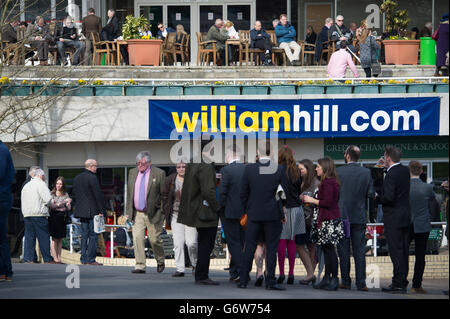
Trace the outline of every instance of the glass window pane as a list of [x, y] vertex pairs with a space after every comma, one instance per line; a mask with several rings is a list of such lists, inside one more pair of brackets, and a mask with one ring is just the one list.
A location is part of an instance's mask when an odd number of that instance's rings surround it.
[[214, 25], [216, 19], [218, 18], [222, 19], [223, 17], [223, 6], [205, 6], [201, 5], [200, 8], [200, 32], [208, 32], [209, 28], [213, 25]]
[[151, 31], [153, 36], [156, 37], [158, 30], [157, 26], [159, 22], [163, 22], [163, 7], [161, 6], [141, 6], [140, 9], [140, 15], [145, 16], [143, 17], [147, 18], [151, 25], [150, 30]]
[[287, 0], [280, 1], [276, 1], [256, 0], [256, 19], [261, 21], [263, 28], [267, 30], [273, 30], [272, 21], [275, 19], [279, 19], [280, 14], [286, 13], [287, 9]]
[[234, 26], [234, 27], [237, 31], [242, 30], [250, 30], [250, 6], [248, 5], [228, 5], [227, 8], [227, 16], [229, 21], [233, 22]]
[[176, 26], [179, 24], [183, 25], [183, 26], [185, 30], [189, 35], [190, 31], [190, 6], [168, 6], [168, 21], [167, 25], [172, 28], [176, 30]]

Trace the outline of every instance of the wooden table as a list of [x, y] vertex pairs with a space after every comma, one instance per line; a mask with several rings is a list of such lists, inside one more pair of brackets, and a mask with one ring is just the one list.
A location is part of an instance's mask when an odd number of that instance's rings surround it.
[[127, 41], [123, 40], [115, 40], [117, 53], [117, 66], [120, 66], [122, 61], [122, 56], [120, 50], [120, 46], [123, 45], [127, 45]]
[[225, 41], [225, 65], [228, 66], [228, 45], [240, 46], [240, 40], [238, 39], [229, 39]]

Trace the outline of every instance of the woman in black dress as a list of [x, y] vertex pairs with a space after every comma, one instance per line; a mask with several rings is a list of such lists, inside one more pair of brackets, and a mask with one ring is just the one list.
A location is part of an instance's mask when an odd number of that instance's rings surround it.
[[67, 193], [65, 189], [65, 183], [63, 177], [58, 177], [55, 182], [55, 186], [51, 193], [52, 194], [52, 198], [50, 206], [49, 227], [49, 232], [52, 239], [51, 248], [51, 252], [55, 262], [61, 263], [62, 239], [66, 237], [66, 227], [65, 216], [71, 209], [71, 199]]

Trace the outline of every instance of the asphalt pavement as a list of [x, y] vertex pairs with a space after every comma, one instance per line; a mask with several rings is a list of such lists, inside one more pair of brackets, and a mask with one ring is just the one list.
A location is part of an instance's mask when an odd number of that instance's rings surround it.
[[[210, 277], [219, 282], [220, 286], [205, 286], [195, 285], [193, 276], [189, 268], [184, 277], [175, 278], [170, 276], [175, 272], [174, 268], [166, 267], [163, 273], [157, 273], [156, 268], [148, 267], [146, 274], [131, 274], [132, 267], [117, 267], [77, 265], [25, 264], [15, 263], [13, 267], [14, 275], [12, 282], [0, 282], [0, 299], [145, 299], [290, 299], [388, 299], [392, 300], [403, 299], [449, 299], [441, 291], [449, 289], [449, 280], [424, 280], [423, 286], [429, 293], [425, 295], [413, 294], [409, 289], [407, 294], [389, 294], [381, 292], [381, 288], [374, 288], [367, 292], [358, 292], [354, 286], [351, 290], [325, 291], [298, 284], [300, 278], [296, 278], [294, 285], [286, 285], [286, 291], [270, 291], [260, 287], [254, 287], [254, 273], [247, 289], [239, 289], [233, 284], [228, 281], [228, 275], [226, 271], [210, 270]], [[389, 279], [380, 279], [380, 286], [385, 288], [389, 283]]]

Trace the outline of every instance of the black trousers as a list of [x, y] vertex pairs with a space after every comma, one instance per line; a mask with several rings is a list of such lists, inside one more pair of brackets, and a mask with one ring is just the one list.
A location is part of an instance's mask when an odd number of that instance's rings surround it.
[[351, 286], [350, 270], [351, 266], [350, 259], [350, 245], [351, 245], [355, 264], [356, 284], [357, 288], [362, 288], [366, 286], [366, 270], [365, 247], [365, 238], [366, 224], [350, 224], [350, 238], [342, 238], [337, 246], [338, 250], [342, 283], [347, 286]]
[[217, 231], [217, 227], [208, 227], [204, 228], [197, 228], [198, 236], [198, 250], [197, 263], [195, 273], [195, 281], [208, 279], [209, 277], [210, 255], [213, 250], [215, 242]]
[[326, 244], [321, 246], [324, 254], [325, 264], [325, 277], [329, 277], [330, 275], [335, 278], [337, 278], [338, 274], [338, 260], [336, 252], [336, 248], [334, 245], [330, 244]]
[[250, 279], [249, 274], [252, 268], [254, 256], [258, 240], [261, 238], [261, 233], [265, 234], [264, 235], [267, 248], [266, 253], [266, 261], [267, 269], [266, 286], [274, 286], [276, 282], [275, 275], [275, 271], [277, 259], [276, 257], [278, 245], [280, 239], [282, 228], [281, 220], [269, 221], [249, 221], [248, 219], [245, 237], [244, 259], [241, 267], [240, 278], [240, 282], [243, 284], [247, 284]]
[[220, 216], [228, 248], [231, 254], [230, 270], [229, 271], [231, 278], [235, 278], [239, 276], [243, 258], [243, 250], [245, 238], [245, 232], [240, 224], [240, 219], [229, 219], [224, 217], [226, 216], [222, 215]]
[[392, 284], [394, 287], [405, 288], [408, 286], [408, 282], [407, 277], [409, 269], [408, 253], [409, 251], [409, 227], [401, 228], [396, 228], [385, 224], [385, 228], [384, 230], [388, 246], [389, 253], [391, 260], [393, 264], [393, 273]]
[[260, 58], [261, 60], [266, 62], [266, 58], [265, 60], [266, 55], [265, 53], [268, 49], [270, 58], [272, 54], [272, 47], [271, 40], [268, 38], [264, 38], [254, 42], [254, 47], [257, 48], [264, 50], [264, 51], [265, 52], [260, 54]]
[[425, 261], [426, 248], [429, 236], [429, 232], [423, 233], [414, 233], [412, 228], [410, 231], [411, 234], [410, 239], [410, 243], [413, 239], [415, 243], [415, 263], [414, 268], [413, 285], [412, 283], [413, 288], [420, 288], [422, 284], [423, 275], [425, 267], [426, 262]]

